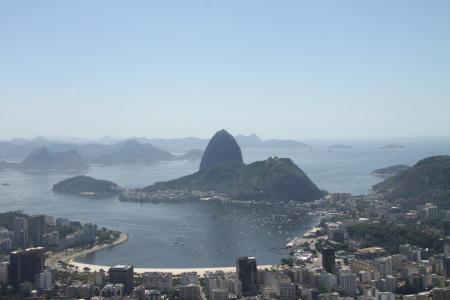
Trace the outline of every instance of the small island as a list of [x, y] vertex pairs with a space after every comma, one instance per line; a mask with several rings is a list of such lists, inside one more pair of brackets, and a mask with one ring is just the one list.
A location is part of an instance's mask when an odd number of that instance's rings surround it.
[[90, 198], [106, 198], [114, 196], [120, 193], [122, 189], [116, 184], [110, 181], [97, 179], [87, 176], [82, 175], [74, 177], [59, 182], [53, 186], [53, 192], [72, 194]]
[[387, 144], [381, 147], [380, 148], [380, 149], [387, 150], [403, 150], [404, 148], [404, 146], [396, 144]]
[[176, 158], [179, 160], [187, 160], [192, 161], [199, 160], [202, 158], [203, 152], [202, 150], [198, 149], [192, 149], [181, 155]]
[[388, 177], [396, 175], [411, 168], [412, 167], [410, 167], [406, 165], [398, 164], [400, 165], [396, 165], [378, 169], [371, 172], [370, 174], [375, 176]]
[[334, 144], [336, 145], [332, 145], [328, 147], [328, 151], [339, 150], [345, 150], [352, 149], [352, 146], [344, 144]]

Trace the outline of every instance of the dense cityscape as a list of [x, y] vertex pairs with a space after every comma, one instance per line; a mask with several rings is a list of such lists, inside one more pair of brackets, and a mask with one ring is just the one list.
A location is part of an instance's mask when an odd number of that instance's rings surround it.
[[272, 1], [250, 0], [144, 0], [122, 1], [98, 0], [0, 0], [0, 300], [450, 300], [450, 0], [342, 0], [322, 1], [294, 0]]
[[93, 223], [81, 224], [75, 221], [42, 215], [29, 216], [16, 212], [2, 214], [2, 222], [0, 248], [4, 258], [0, 265], [1, 299], [136, 299], [141, 300], [178, 299], [182, 300], [269, 299], [291, 300], [296, 299], [322, 300], [357, 299], [393, 300], [397, 299], [432, 300], [450, 299], [450, 290], [447, 286], [450, 275], [450, 212], [428, 203], [414, 209], [404, 209], [376, 194], [356, 197], [346, 193], [333, 193], [324, 198], [301, 206], [305, 212], [319, 214], [322, 220], [318, 226], [310, 229], [302, 236], [292, 238], [286, 245], [289, 254], [278, 265], [258, 267], [256, 257], [236, 257], [236, 271], [229, 270], [168, 272], [135, 272], [133, 266], [125, 265], [112, 266], [108, 269], [92, 270], [87, 267], [81, 269], [64, 260], [48, 262], [55, 253], [63, 253], [68, 248], [80, 247], [89, 248], [101, 243], [112, 243], [120, 237], [117, 232], [100, 229]]

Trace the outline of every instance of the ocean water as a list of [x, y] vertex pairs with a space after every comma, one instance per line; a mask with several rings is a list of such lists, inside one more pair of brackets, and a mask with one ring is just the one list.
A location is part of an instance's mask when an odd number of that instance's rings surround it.
[[[32, 173], [12, 171], [0, 171], [0, 183], [9, 182], [10, 186], [0, 186], [0, 212], [20, 209], [27, 213], [42, 213], [58, 217], [64, 217], [84, 222], [95, 221], [100, 226], [120, 230], [129, 234], [129, 241], [121, 245], [100, 251], [79, 260], [88, 263], [111, 265], [121, 263], [144, 267], [200, 267], [233, 265], [237, 255], [255, 255], [260, 264], [278, 263], [285, 254], [283, 250], [287, 238], [300, 235], [317, 220], [305, 218], [292, 212], [280, 211], [257, 207], [243, 207], [206, 203], [166, 204], [145, 204], [121, 202], [115, 197], [107, 199], [86, 199], [75, 196], [56, 194], [51, 191], [52, 184], [77, 174], [60, 172]], [[383, 179], [368, 174], [373, 170], [395, 164], [413, 164], [424, 157], [435, 155], [450, 154], [450, 139], [446, 138], [422, 139], [323, 141], [308, 141], [313, 149], [243, 149], [244, 160], [248, 163], [257, 160], [265, 159], [270, 156], [289, 157], [308, 174], [320, 188], [330, 191], [344, 191], [356, 194], [367, 193], [372, 185]], [[147, 166], [93, 166], [84, 174], [113, 181], [125, 187], [142, 187], [157, 181], [163, 181], [192, 173], [198, 169], [199, 161], [179, 161], [175, 162], [163, 162]], [[380, 150], [380, 146], [394, 142], [406, 147], [402, 150]], [[337, 143], [352, 145], [351, 149], [328, 151], [328, 146]]]

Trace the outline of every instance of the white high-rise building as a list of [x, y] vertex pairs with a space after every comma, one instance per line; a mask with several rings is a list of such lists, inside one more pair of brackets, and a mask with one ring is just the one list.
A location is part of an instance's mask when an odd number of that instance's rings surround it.
[[340, 298], [338, 293], [324, 293], [319, 295], [319, 300], [339, 300], [339, 298]]
[[340, 284], [345, 294], [349, 297], [356, 297], [357, 291], [357, 278], [356, 274], [352, 273], [348, 273], [350, 274], [342, 274], [340, 277]]
[[191, 284], [187, 284], [189, 285], [183, 285], [179, 287], [179, 299], [182, 300], [198, 300], [201, 298], [200, 293], [200, 289], [199, 285]]
[[180, 274], [180, 285], [198, 285], [199, 283], [198, 276], [196, 272], [185, 272]]
[[376, 258], [374, 262], [380, 274], [381, 278], [384, 278], [389, 275], [392, 275], [392, 263], [391, 258], [389, 255], [388, 257], [384, 257]]
[[9, 262], [1, 262], [0, 265], [0, 282], [6, 283], [7, 281], [8, 283], [8, 276]]
[[44, 290], [51, 289], [53, 285], [52, 280], [52, 274], [50, 271], [46, 271], [40, 273], [35, 276], [35, 284], [37, 289], [40, 290]]
[[210, 299], [213, 300], [228, 300], [229, 296], [229, 294], [228, 290], [216, 289], [212, 289], [211, 292]]
[[376, 300], [395, 300], [395, 294], [391, 292], [377, 292], [376, 295]]

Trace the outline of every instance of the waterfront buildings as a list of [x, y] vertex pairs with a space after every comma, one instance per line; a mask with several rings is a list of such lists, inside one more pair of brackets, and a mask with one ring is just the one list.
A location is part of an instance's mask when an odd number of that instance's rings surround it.
[[46, 290], [51, 289], [51, 288], [53, 285], [53, 274], [49, 271], [45, 271], [35, 275], [35, 285], [38, 290]]
[[251, 296], [257, 294], [257, 263], [255, 257], [238, 257], [236, 261], [236, 271], [238, 278], [242, 285], [242, 292], [244, 296]]
[[148, 272], [143, 274], [142, 275], [142, 280], [144, 285], [146, 289], [156, 289], [164, 293], [168, 294], [172, 292], [173, 286], [173, 278], [172, 273], [162, 272]]
[[20, 284], [27, 281], [30, 282], [34, 282], [35, 276], [43, 271], [45, 259], [44, 254], [44, 248], [40, 247], [35, 248], [29, 248], [29, 249], [12, 252], [10, 254], [10, 260], [9, 279], [12, 284], [17, 287]]
[[32, 215], [34, 216], [30, 216], [29, 227], [29, 236], [34, 247], [41, 246], [42, 246], [42, 237], [46, 232], [46, 216], [44, 215]]
[[182, 300], [198, 300], [201, 298], [200, 293], [200, 289], [199, 285], [193, 284], [189, 284], [187, 285], [183, 285], [179, 287], [179, 299]]
[[110, 268], [109, 271], [109, 278], [111, 283], [116, 284], [120, 283], [123, 284], [124, 288], [124, 293], [127, 294], [131, 292], [134, 288], [134, 270], [133, 266], [123, 265], [117, 265], [115, 266]]
[[326, 272], [333, 274], [335, 274], [335, 251], [334, 249], [330, 247], [327, 247], [322, 250], [322, 265]]

